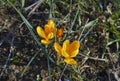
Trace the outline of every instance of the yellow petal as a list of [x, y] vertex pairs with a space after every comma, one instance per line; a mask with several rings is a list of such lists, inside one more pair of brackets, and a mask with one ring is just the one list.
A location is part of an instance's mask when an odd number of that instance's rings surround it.
[[46, 37], [44, 30], [39, 26], [38, 25], [36, 29], [38, 34], [38, 35], [43, 38], [47, 38]]
[[65, 58], [69, 57], [69, 55], [66, 50], [67, 50], [67, 49], [69, 45], [70, 40], [69, 42], [69, 40], [65, 40], [63, 44], [62, 51], [62, 56], [67, 57]]
[[59, 53], [58, 54], [62, 55], [62, 47], [56, 42], [55, 41], [54, 46], [55, 50]]
[[47, 37], [49, 39], [55, 38], [54, 37], [54, 33], [49, 33]]
[[79, 50], [76, 50], [72, 52], [69, 54], [69, 57], [75, 57], [79, 52]]
[[41, 40], [41, 43], [46, 45], [50, 43], [50, 41], [48, 40]]
[[70, 41], [69, 40], [65, 40], [63, 44], [63, 49], [66, 50], [69, 45]]
[[44, 28], [46, 35], [48, 35], [50, 31], [49, 25], [46, 24], [44, 27]]
[[74, 41], [70, 44], [69, 49], [73, 49], [74, 50], [79, 49], [80, 45], [80, 42], [78, 41]]
[[71, 43], [67, 49], [67, 53], [68, 53], [70, 57], [74, 57], [78, 54], [80, 45], [80, 42], [79, 41], [75, 41]]
[[49, 26], [51, 25], [46, 24], [44, 27], [45, 31], [45, 34], [48, 35], [50, 33], [54, 33], [54, 27]]
[[70, 58], [65, 58], [64, 61], [68, 64], [72, 65], [77, 63], [74, 59]]
[[66, 50], [62, 49], [62, 56], [66, 58], [69, 58], [70, 57], [68, 53], [67, 54]]
[[48, 20], [48, 23], [47, 24], [52, 27], [54, 27], [54, 24], [53, 20]]

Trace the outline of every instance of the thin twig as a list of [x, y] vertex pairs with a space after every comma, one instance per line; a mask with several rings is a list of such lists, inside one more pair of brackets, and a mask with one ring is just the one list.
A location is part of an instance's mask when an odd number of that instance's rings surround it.
[[106, 59], [96, 58], [84, 55], [85, 54], [78, 54], [84, 57], [88, 57], [86, 58], [91, 59], [101, 61], [108, 62], [108, 60]]
[[28, 16], [30, 16], [40, 5], [43, 1], [44, 0], [40, 0], [35, 4], [36, 6], [29, 12]]
[[29, 6], [23, 9], [26, 11], [27, 11], [40, 2], [38, 1]]
[[65, 70], [66, 70], [67, 66], [67, 63], [64, 67], [64, 68], [60, 75], [59, 81], [61, 81], [61, 79], [63, 75]]
[[81, 31], [79, 38], [77, 39], [80, 40], [80, 38], [81, 38], [84, 31], [86, 27], [85, 25], [88, 23], [89, 19], [88, 18], [84, 26], [83, 27], [82, 33]]

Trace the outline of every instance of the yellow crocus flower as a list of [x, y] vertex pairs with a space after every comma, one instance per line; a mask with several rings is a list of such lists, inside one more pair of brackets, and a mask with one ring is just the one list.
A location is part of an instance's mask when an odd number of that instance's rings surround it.
[[[55, 26], [54, 28], [55, 25], [53, 21], [52, 20], [48, 20], [47, 24], [43, 27], [45, 28], [43, 28], [39, 26], [37, 26], [36, 30], [38, 34], [41, 38], [43, 38], [41, 41], [41, 43], [46, 45], [50, 43], [50, 40], [54, 38], [55, 35], [54, 34]], [[60, 29], [57, 29], [57, 33], [59, 36], [60, 37], [61, 36], [63, 32], [62, 33]], [[59, 34], [59, 32], [60, 32], [60, 33]]]
[[69, 40], [65, 40], [62, 46], [58, 43], [56, 42], [54, 43], [54, 47], [58, 54], [64, 57], [64, 61], [68, 64], [72, 65], [77, 63], [73, 58], [77, 56], [75, 55], [77, 55], [79, 51], [80, 43], [79, 41], [73, 41], [71, 44]]

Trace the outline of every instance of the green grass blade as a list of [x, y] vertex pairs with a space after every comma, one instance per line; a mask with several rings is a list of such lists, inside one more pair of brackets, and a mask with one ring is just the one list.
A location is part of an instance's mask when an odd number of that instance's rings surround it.
[[120, 41], [120, 39], [118, 39], [108, 42], [107, 46], [111, 45], [112, 44]]
[[[89, 30], [87, 32], [84, 36], [85, 37], [82, 37], [81, 41], [80, 39], [81, 43], [87, 36], [96, 24], [98, 21], [98, 19], [94, 20], [85, 25], [86, 26], [88, 27], [85, 29], [89, 28]], [[90, 27], [91, 27], [91, 28], [90, 29]]]
[[21, 0], [21, 4], [22, 8], [23, 8], [25, 4], [25, 0]]
[[68, 32], [68, 36], [72, 30], [73, 27], [78, 16], [79, 12], [79, 10], [77, 10], [76, 14], [72, 23], [70, 28]]

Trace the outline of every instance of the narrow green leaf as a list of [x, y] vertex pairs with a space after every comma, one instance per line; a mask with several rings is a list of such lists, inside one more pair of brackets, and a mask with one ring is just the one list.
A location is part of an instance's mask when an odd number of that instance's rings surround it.
[[96, 24], [98, 21], [98, 19], [91, 21], [85, 25], [87, 30], [87, 27], [89, 29], [85, 35], [84, 35], [80, 41], [82, 42], [85, 38], [86, 36], [87, 38], [87, 36]]
[[22, 8], [23, 8], [25, 4], [25, 0], [21, 0], [21, 2]]
[[116, 39], [116, 40], [111, 41], [106, 45], [108, 46], [116, 42], [119, 42], [120, 40], [120, 39]]
[[88, 28], [92, 26], [96, 25], [96, 24], [98, 21], [98, 19], [91, 21], [84, 26], [87, 28]]
[[74, 25], [79, 13], [79, 10], [77, 10], [76, 14], [72, 23], [70, 29], [69, 28], [68, 34], [70, 34], [70, 32], [71, 32]]

